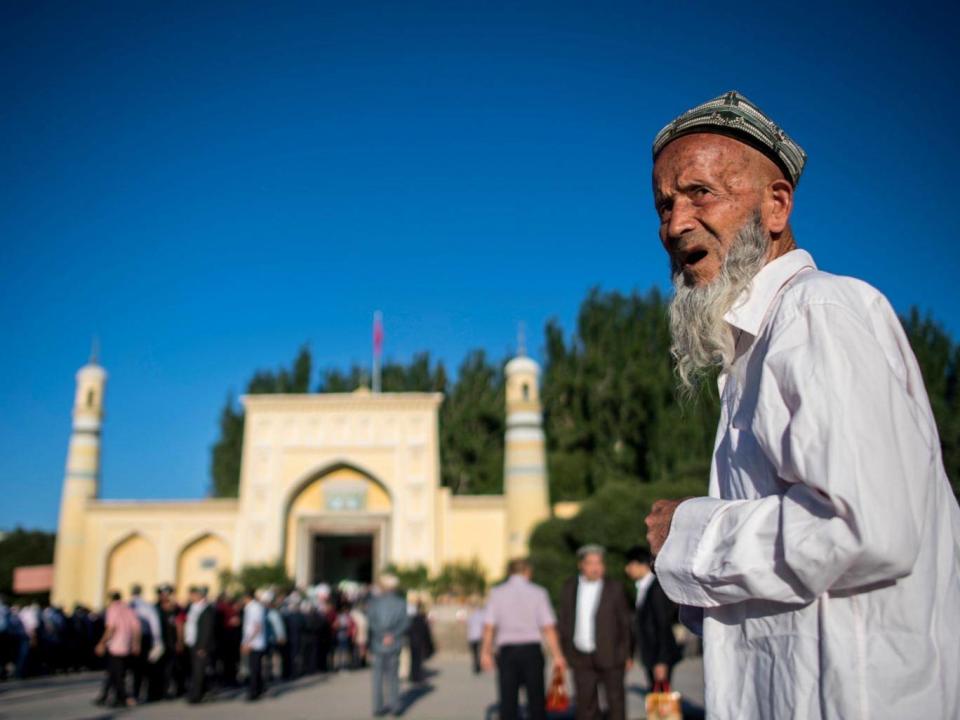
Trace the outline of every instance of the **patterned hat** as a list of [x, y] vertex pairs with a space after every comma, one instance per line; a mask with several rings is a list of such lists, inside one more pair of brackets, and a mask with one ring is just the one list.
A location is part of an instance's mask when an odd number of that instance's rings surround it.
[[807, 159], [805, 151], [753, 103], [736, 91], [729, 91], [723, 95], [686, 111], [662, 129], [654, 139], [653, 154], [654, 160], [667, 144], [680, 137], [694, 133], [713, 133], [727, 135], [747, 144], [763, 153], [778, 165], [793, 185], [797, 186]]

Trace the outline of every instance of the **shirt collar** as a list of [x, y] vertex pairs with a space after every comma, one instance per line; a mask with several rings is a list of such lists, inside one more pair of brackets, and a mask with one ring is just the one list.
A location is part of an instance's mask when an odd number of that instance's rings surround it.
[[642, 590], [652, 584], [655, 576], [652, 572], [650, 572], [635, 583], [638, 590]]
[[579, 575], [579, 583], [586, 586], [593, 587], [599, 585], [603, 580], [602, 578], [593, 581], [586, 579], [583, 575]]
[[800, 271], [807, 268], [816, 269], [816, 265], [811, 255], [805, 250], [795, 249], [766, 264], [753, 278], [729, 311], [724, 316], [724, 320], [730, 325], [754, 336], [758, 335], [768, 310], [784, 284]]

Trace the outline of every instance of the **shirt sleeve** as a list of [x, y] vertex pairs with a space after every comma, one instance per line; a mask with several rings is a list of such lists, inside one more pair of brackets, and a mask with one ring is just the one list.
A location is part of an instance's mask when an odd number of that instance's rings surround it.
[[[806, 306], [772, 338], [761, 369], [756, 412], [744, 431], [752, 434], [779, 477], [789, 485], [785, 493], [751, 500], [692, 499], [678, 506], [668, 538], [656, 562], [657, 574], [668, 597], [681, 604], [705, 608], [754, 599], [805, 604], [826, 591], [852, 590], [879, 583], [887, 583], [909, 574], [919, 551], [922, 518], [935, 474], [938, 449], [924, 409], [908, 390], [904, 373], [891, 362], [873, 329], [843, 305], [825, 302]], [[890, 310], [888, 324], [898, 321]]]
[[556, 617], [546, 590], [539, 590], [539, 602], [537, 608], [537, 621], [539, 628], [543, 628], [556, 625]]
[[161, 629], [159, 614], [154, 606], [150, 605], [147, 605], [147, 620], [151, 631], [153, 646], [163, 649], [163, 639]]
[[483, 611], [483, 625], [497, 625], [497, 617], [498, 593], [495, 591], [492, 591]]

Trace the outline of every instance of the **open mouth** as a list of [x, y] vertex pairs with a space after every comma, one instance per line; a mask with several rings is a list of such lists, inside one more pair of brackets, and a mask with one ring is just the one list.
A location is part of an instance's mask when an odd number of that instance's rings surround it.
[[683, 253], [681, 263], [682, 261], [682, 266], [686, 268], [694, 266], [706, 257], [708, 253], [705, 249], [700, 248], [696, 248], [687, 252]]

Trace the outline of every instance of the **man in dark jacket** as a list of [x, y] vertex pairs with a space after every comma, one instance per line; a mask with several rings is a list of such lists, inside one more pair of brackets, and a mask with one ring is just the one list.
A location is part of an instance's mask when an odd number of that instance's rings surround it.
[[594, 720], [601, 717], [598, 688], [602, 683], [607, 700], [609, 720], [623, 720], [625, 716], [625, 699], [624, 676], [630, 654], [631, 632], [631, 618], [624, 588], [620, 582], [605, 577], [604, 549], [597, 545], [586, 545], [578, 551], [579, 574], [567, 581], [562, 589], [558, 624], [562, 649], [573, 672], [576, 695], [576, 720]]
[[155, 607], [160, 623], [160, 633], [163, 644], [163, 650], [160, 658], [154, 667], [155, 671], [151, 678], [148, 690], [148, 699], [153, 701], [165, 699], [171, 687], [173, 675], [173, 664], [175, 659], [177, 639], [176, 618], [178, 610], [173, 598], [174, 588], [168, 584], [164, 584], [157, 587], [157, 602]]
[[636, 583], [637, 593], [634, 626], [635, 649], [646, 670], [651, 689], [655, 683], [669, 683], [674, 666], [680, 659], [682, 654], [673, 634], [673, 626], [677, 621], [678, 608], [665, 594], [651, 569], [651, 553], [645, 548], [636, 545], [627, 552], [625, 572]]
[[411, 661], [409, 680], [414, 683], [423, 683], [426, 678], [423, 664], [432, 657], [435, 649], [431, 629], [425, 608], [422, 602], [417, 605], [416, 614], [412, 615], [408, 632]]
[[214, 606], [210, 603], [207, 597], [208, 592], [206, 587], [193, 587], [190, 593], [191, 604], [188, 610], [185, 626], [185, 642], [190, 651], [191, 674], [191, 682], [188, 699], [190, 703], [198, 703], [202, 701], [206, 688], [207, 673], [215, 651], [216, 629], [216, 615]]

